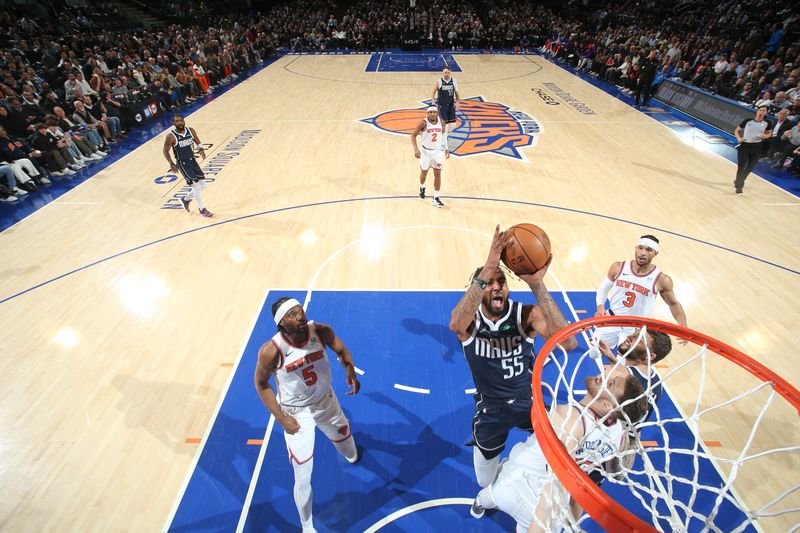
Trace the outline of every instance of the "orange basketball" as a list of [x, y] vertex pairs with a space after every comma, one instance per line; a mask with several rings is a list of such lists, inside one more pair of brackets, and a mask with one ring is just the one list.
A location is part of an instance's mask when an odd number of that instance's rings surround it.
[[545, 266], [551, 254], [551, 244], [546, 232], [534, 224], [524, 223], [513, 226], [506, 231], [513, 236], [500, 256], [504, 264], [517, 274], [532, 274]]

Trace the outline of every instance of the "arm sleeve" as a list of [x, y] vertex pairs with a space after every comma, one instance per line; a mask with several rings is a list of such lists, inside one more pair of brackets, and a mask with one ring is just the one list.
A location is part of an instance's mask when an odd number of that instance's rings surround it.
[[605, 302], [610, 291], [614, 284], [607, 276], [604, 276], [602, 281], [597, 291], [596, 296], [596, 305], [603, 305]]

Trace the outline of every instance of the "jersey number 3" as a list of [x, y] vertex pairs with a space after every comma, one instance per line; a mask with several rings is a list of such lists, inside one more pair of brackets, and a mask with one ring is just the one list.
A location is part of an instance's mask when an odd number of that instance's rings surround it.
[[304, 383], [308, 386], [313, 385], [318, 379], [316, 374], [313, 370], [313, 365], [303, 369], [302, 375], [303, 373]]
[[629, 291], [625, 293], [626, 298], [624, 299], [622, 303], [625, 307], [629, 307], [629, 308], [633, 306], [636, 298], [636, 294], [632, 292]]
[[510, 379], [521, 374], [524, 370], [524, 364], [523, 366], [522, 356], [517, 356], [512, 359], [508, 358], [501, 359], [501, 364], [504, 371], [503, 379]]

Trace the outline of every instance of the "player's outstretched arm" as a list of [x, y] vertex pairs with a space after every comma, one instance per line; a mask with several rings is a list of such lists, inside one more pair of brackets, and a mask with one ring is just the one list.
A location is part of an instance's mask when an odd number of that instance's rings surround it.
[[[518, 276], [528, 284], [537, 300], [538, 305], [523, 309], [527, 312], [526, 331], [531, 334], [537, 333], [546, 339], [569, 324], [557, 304], [553, 300], [543, 281], [543, 279], [552, 260], [552, 254], [546, 265], [533, 274], [523, 274]], [[577, 340], [573, 336], [560, 343], [567, 352], [577, 348]]]
[[620, 273], [622, 266], [622, 262], [615, 262], [610, 267], [607, 274], [601, 282], [596, 294], [596, 310], [595, 317], [603, 316], [606, 314], [604, 306], [611, 288], [613, 288], [613, 281]]
[[255, 385], [260, 398], [270, 412], [281, 425], [287, 433], [292, 434], [296, 433], [300, 428], [299, 423], [292, 417], [283, 413], [279, 405], [273, 389], [269, 380], [277, 367], [279, 358], [277, 348], [271, 340], [266, 343], [259, 349], [257, 365], [254, 376]]
[[425, 127], [425, 121], [423, 120], [418, 123], [418, 124], [412, 133], [411, 138], [411, 143], [413, 147], [415, 156], [418, 160], [421, 156], [417, 143], [417, 137], [424, 131]]
[[347, 384], [352, 389], [344, 394], [348, 395], [354, 395], [358, 393], [360, 389], [360, 383], [357, 376], [352, 356], [349, 350], [346, 346], [336, 334], [330, 326], [316, 322], [316, 328], [319, 335], [324, 344], [328, 346], [337, 354], [337, 358], [344, 368], [346, 372], [346, 380]]
[[168, 134], [165, 139], [163, 150], [163, 154], [165, 158], [168, 162], [170, 166], [170, 171], [175, 172], [179, 170], [176, 164], [172, 160], [170, 152], [175, 141], [174, 137], [170, 134]]
[[[658, 280], [657, 288], [661, 296], [668, 306], [673, 317], [678, 324], [684, 327], [687, 327], [687, 321], [685, 313], [681, 303], [678, 301], [674, 291], [673, 280], [667, 275], [662, 273]], [[685, 340], [678, 341], [682, 344], [687, 344], [689, 340]]]
[[457, 334], [459, 340], [463, 342], [470, 336], [476, 312], [481, 302], [485, 290], [481, 285], [485, 287], [487, 282], [498, 268], [502, 250], [507, 246], [510, 236], [501, 230], [497, 224], [486, 262], [477, 278], [473, 280], [468, 289], [451, 313], [450, 330]]

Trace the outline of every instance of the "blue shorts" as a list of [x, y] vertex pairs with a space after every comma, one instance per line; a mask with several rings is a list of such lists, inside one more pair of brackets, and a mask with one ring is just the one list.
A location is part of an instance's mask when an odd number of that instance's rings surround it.
[[195, 159], [190, 160], [192, 161], [186, 161], [178, 160], [177, 165], [183, 177], [189, 185], [204, 179], [204, 175], [199, 165]]
[[486, 398], [477, 392], [474, 396], [475, 404], [475, 414], [472, 425], [474, 445], [478, 447], [486, 458], [490, 459], [498, 455], [504, 450], [506, 441], [510, 430], [515, 427], [529, 432], [533, 431], [531, 416], [532, 398], [520, 398], [512, 400], [504, 399]]
[[456, 115], [455, 106], [454, 102], [449, 104], [441, 104], [438, 106], [440, 119], [447, 123], [454, 123], [456, 120]]

